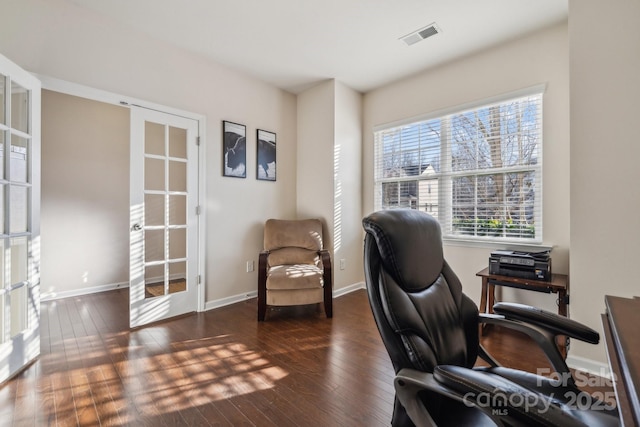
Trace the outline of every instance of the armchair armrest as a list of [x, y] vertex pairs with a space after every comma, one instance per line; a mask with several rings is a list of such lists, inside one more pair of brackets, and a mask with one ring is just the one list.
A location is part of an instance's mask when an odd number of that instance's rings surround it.
[[324, 268], [327, 269], [331, 269], [331, 258], [330, 253], [327, 249], [323, 249], [318, 251], [318, 255], [319, 253]]
[[507, 319], [516, 320], [524, 322], [538, 326], [548, 330], [558, 335], [564, 335], [590, 343], [595, 344], [599, 343], [599, 333], [592, 329], [580, 323], [562, 316], [543, 310], [523, 304], [501, 302], [494, 305], [493, 309], [495, 313], [503, 316]]

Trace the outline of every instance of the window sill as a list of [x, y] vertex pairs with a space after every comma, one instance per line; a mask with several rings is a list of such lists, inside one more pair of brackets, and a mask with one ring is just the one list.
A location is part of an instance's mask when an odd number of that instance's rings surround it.
[[450, 238], [445, 237], [443, 240], [443, 246], [465, 247], [476, 248], [499, 249], [503, 249], [519, 251], [534, 252], [550, 251], [555, 246], [547, 244], [530, 242], [532, 243], [520, 242], [504, 242], [488, 241], [470, 240]]

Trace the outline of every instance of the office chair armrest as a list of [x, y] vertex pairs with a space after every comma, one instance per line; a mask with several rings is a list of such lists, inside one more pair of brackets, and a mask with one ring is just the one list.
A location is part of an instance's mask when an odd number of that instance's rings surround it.
[[[493, 311], [500, 314], [490, 314], [480, 313], [479, 318], [480, 323], [497, 325], [523, 332], [536, 342], [543, 351], [555, 371], [563, 376], [567, 375], [569, 384], [576, 385], [571, 372], [557, 346], [556, 339], [557, 335], [564, 335], [592, 343], [597, 343], [599, 339], [599, 334], [584, 325], [561, 316], [532, 307], [513, 303], [496, 303]], [[494, 367], [499, 365], [490, 362]]]
[[520, 321], [535, 325], [555, 333], [555, 335], [563, 335], [575, 338], [588, 343], [597, 344], [599, 341], [599, 333], [592, 329], [580, 323], [562, 316], [534, 307], [522, 304], [501, 302], [494, 305], [493, 311], [507, 319]]
[[436, 393], [470, 407], [474, 407], [483, 412], [499, 426], [509, 425], [558, 426], [584, 426], [581, 420], [570, 414], [564, 406], [551, 398], [532, 391], [497, 375], [493, 375], [471, 369], [454, 366], [437, 366], [433, 374], [406, 368], [399, 371], [394, 380], [394, 385], [398, 399], [407, 412], [413, 423], [418, 427], [431, 427], [436, 425], [423, 403], [421, 396], [422, 392]]
[[420, 392], [427, 391], [446, 396], [460, 402], [461, 400], [457, 393], [452, 392], [447, 388], [441, 385], [433, 378], [433, 374], [408, 368], [399, 370], [394, 380], [394, 387], [397, 393], [397, 397], [416, 427], [438, 427], [425, 407], [420, 396]]
[[[479, 323], [497, 325], [521, 332], [529, 336], [542, 350], [556, 372], [564, 376], [569, 375], [569, 382], [574, 383], [571, 372], [565, 361], [563, 356], [558, 348], [556, 341], [557, 332], [537, 325], [514, 319], [507, 318], [503, 315], [479, 313]], [[493, 366], [501, 366], [489, 354], [488, 358], [480, 352], [481, 357], [486, 360]]]
[[512, 424], [509, 420], [515, 420], [528, 426], [584, 426], [582, 420], [574, 416], [569, 412], [569, 408], [552, 397], [532, 391], [498, 375], [488, 374], [484, 372], [457, 366], [441, 365], [435, 367], [433, 377], [440, 385], [462, 397], [462, 402], [468, 406], [475, 406], [496, 421]]

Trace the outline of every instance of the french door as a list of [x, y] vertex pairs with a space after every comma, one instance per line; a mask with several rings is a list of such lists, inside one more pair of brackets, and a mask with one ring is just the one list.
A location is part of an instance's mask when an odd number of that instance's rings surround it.
[[136, 327], [198, 310], [198, 154], [198, 121], [144, 108], [132, 107], [131, 111], [130, 218], [130, 327]]
[[40, 201], [40, 107], [41, 85], [37, 79], [0, 54], [0, 270], [0, 383], [13, 376], [40, 354], [40, 295], [39, 291], [40, 243], [39, 221]]

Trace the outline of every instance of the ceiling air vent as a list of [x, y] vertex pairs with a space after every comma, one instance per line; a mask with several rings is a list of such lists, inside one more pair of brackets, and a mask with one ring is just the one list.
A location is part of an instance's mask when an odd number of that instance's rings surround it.
[[441, 32], [435, 23], [429, 25], [404, 36], [399, 39], [403, 41], [409, 46]]

